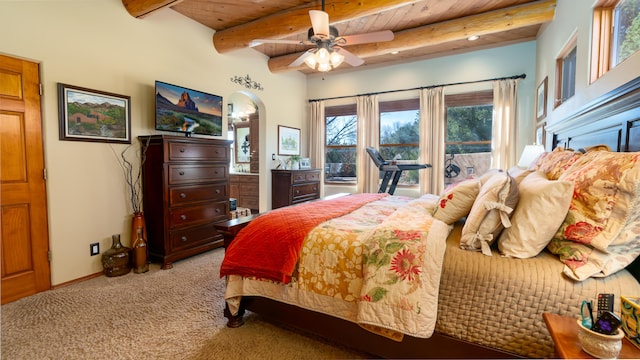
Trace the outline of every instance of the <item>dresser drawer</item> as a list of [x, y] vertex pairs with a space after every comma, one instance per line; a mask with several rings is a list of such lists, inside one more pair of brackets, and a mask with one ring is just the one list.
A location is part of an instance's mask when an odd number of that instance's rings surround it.
[[296, 185], [292, 186], [291, 190], [292, 192], [292, 198], [294, 202], [301, 199], [313, 198], [319, 196], [319, 183], [309, 183], [311, 184]]
[[227, 165], [183, 165], [181, 164], [177, 165], [173, 164], [168, 166], [169, 184], [172, 185], [199, 182], [208, 182], [227, 179]]
[[295, 171], [293, 174], [293, 183], [311, 182], [315, 181], [319, 181], [320, 177], [320, 172], [318, 171]]
[[206, 185], [189, 186], [173, 187], [169, 189], [169, 207], [177, 206], [195, 202], [202, 202], [214, 200], [226, 200], [228, 197], [228, 191], [226, 182], [221, 183]]
[[170, 228], [176, 228], [184, 226], [188, 226], [206, 222], [212, 222], [224, 220], [226, 219], [226, 215], [228, 211], [228, 201], [222, 201], [218, 202], [212, 202], [207, 204], [170, 209], [169, 214]]
[[168, 155], [169, 161], [195, 161], [199, 160], [208, 161], [212, 161], [229, 162], [229, 148], [223, 145], [213, 144], [186, 143], [177, 141], [168, 143]]
[[171, 251], [175, 251], [189, 248], [200, 243], [205, 243], [215, 241], [219, 236], [217, 231], [214, 227], [215, 223], [210, 223], [205, 225], [187, 229], [171, 231], [170, 234]]

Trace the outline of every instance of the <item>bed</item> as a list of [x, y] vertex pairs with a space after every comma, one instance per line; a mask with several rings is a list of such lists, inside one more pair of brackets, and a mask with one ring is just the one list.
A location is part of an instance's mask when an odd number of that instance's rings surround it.
[[[284, 210], [279, 221], [287, 218], [301, 233], [284, 248], [276, 249], [282, 258], [271, 253], [275, 245], [246, 245], [251, 233], [283, 239], [284, 235], [266, 227], [272, 212], [262, 215], [242, 230], [228, 248], [221, 274], [227, 278], [225, 314], [231, 327], [240, 326], [246, 309], [377, 356], [393, 358], [474, 358], [553, 357], [553, 344], [542, 319], [542, 312], [578, 317], [581, 300], [594, 299], [598, 293], [612, 293], [616, 295], [615, 311], [619, 312], [619, 295], [640, 295], [638, 255], [640, 251], [640, 145], [640, 81], [636, 80], [607, 95], [558, 124], [548, 127], [553, 149], [526, 171], [499, 171], [477, 179], [469, 179], [439, 195], [425, 195], [416, 199], [380, 194], [359, 194], [344, 198], [299, 205]], [[553, 201], [568, 204], [562, 216], [543, 207], [532, 213], [524, 210], [531, 208], [531, 191], [554, 193]], [[255, 269], [236, 262], [244, 254], [256, 263], [260, 257], [268, 261]], [[328, 209], [313, 210], [319, 204], [342, 210], [330, 215]], [[296, 219], [315, 212], [315, 220]], [[549, 237], [553, 239], [539, 244], [532, 240]], [[569, 150], [583, 148], [585, 152]]]

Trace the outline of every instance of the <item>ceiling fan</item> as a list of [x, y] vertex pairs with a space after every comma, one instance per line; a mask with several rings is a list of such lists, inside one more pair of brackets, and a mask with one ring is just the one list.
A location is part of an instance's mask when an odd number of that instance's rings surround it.
[[308, 31], [308, 39], [304, 41], [292, 40], [262, 39], [256, 39], [251, 42], [250, 47], [258, 46], [265, 43], [290, 44], [310, 46], [314, 46], [291, 63], [288, 67], [296, 67], [305, 62], [310, 68], [325, 72], [337, 67], [344, 61], [353, 66], [358, 66], [363, 64], [364, 60], [345, 49], [344, 46], [376, 42], [389, 41], [393, 40], [394, 36], [393, 32], [389, 30], [368, 33], [343, 36], [339, 36], [338, 30], [334, 27], [329, 25], [329, 16], [324, 10], [324, 1], [322, 1], [322, 11], [318, 10], [309, 10], [312, 27]]

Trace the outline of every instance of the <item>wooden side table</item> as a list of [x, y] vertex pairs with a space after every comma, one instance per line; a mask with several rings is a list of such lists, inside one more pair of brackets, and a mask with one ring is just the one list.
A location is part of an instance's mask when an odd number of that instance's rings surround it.
[[[585, 359], [594, 358], [582, 350], [578, 338], [578, 326], [576, 322], [577, 318], [573, 318], [549, 313], [543, 313], [543, 318], [550, 334], [554, 342], [556, 355], [560, 358], [567, 359]], [[640, 350], [624, 338], [622, 341], [622, 348], [618, 357], [620, 359], [640, 359]]]
[[241, 217], [223, 222], [216, 223], [214, 226], [217, 231], [223, 235], [224, 241], [224, 248], [226, 249], [230, 244], [238, 233], [241, 230], [249, 224], [253, 219], [257, 218], [261, 214], [252, 214], [252, 215]]

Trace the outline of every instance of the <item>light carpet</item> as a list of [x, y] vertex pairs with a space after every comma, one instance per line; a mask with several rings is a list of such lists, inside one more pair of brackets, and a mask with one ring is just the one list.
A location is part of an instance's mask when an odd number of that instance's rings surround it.
[[130, 274], [111, 278], [103, 276], [35, 295], [1, 306], [1, 359], [190, 359], [194, 360], [215, 359], [332, 359], [367, 358], [365, 355], [265, 321], [257, 314], [247, 313], [245, 325], [235, 329], [227, 328], [223, 312], [224, 279], [219, 279], [219, 269], [224, 253], [222, 248], [174, 263], [174, 269], [160, 270], [158, 264], [152, 264], [149, 272], [142, 274]]

